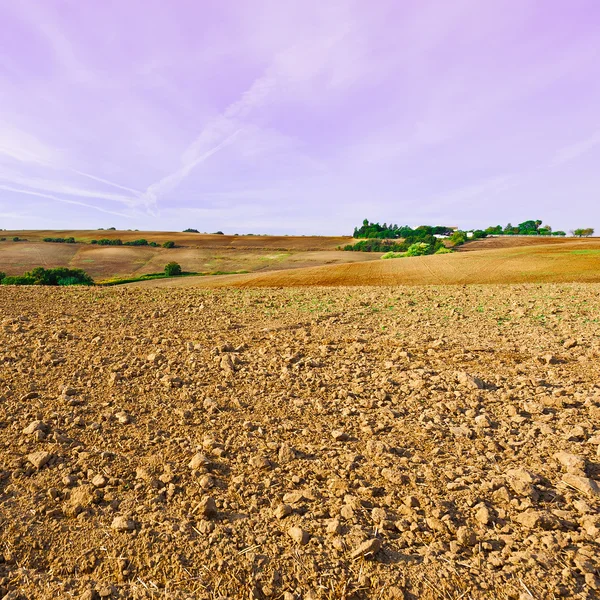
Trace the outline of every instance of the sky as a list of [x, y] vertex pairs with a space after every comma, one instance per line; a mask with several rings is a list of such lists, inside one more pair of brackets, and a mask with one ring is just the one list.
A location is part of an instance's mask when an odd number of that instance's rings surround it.
[[223, 231], [227, 233], [348, 234], [364, 219], [408, 225], [441, 224], [470, 228], [540, 219], [557, 229], [600, 228], [600, 6], [599, 0], [173, 0], [0, 0], [0, 228], [9, 229], [118, 229]]

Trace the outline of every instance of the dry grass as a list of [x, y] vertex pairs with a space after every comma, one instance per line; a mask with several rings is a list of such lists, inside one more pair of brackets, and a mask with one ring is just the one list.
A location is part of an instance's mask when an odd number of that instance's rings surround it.
[[429, 256], [328, 266], [254, 274], [197, 279], [191, 278], [176, 282], [151, 282], [142, 285], [160, 286], [169, 285], [194, 286], [277, 287], [391, 285], [446, 285], [514, 283], [527, 283], [600, 282], [600, 240], [570, 240], [541, 244], [456, 253], [448, 255]]

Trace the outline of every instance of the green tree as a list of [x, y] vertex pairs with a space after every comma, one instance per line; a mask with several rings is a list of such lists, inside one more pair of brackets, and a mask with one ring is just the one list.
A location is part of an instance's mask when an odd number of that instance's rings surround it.
[[572, 234], [577, 237], [589, 237], [593, 235], [594, 233], [594, 229], [592, 228], [579, 228], [572, 231]]
[[169, 277], [182, 275], [182, 270], [180, 265], [176, 262], [169, 262], [169, 263], [165, 265], [165, 274]]

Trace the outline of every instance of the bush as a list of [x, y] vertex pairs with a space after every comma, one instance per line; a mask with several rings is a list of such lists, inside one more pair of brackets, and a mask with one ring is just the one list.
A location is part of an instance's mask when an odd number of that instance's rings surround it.
[[388, 252], [381, 256], [381, 259], [388, 259], [401, 258], [407, 255], [405, 254], [407, 253], [394, 252]]
[[42, 267], [37, 267], [30, 271], [25, 273], [23, 277], [27, 279], [32, 279], [35, 285], [57, 286], [76, 285], [93, 285], [93, 279], [84, 271], [80, 269], [71, 269], [62, 267], [56, 268], [46, 269]]
[[64, 238], [54, 238], [48, 237], [43, 239], [44, 242], [61, 243], [71, 243], [69, 244], [75, 243], [75, 241], [74, 237]]
[[149, 244], [147, 240], [145, 239], [140, 239], [131, 241], [124, 242], [123, 246], [124, 245], [129, 246], [148, 246]]
[[5, 277], [6, 277], [6, 273], [2, 272], [0, 272], [0, 284]]
[[452, 250], [449, 248], [444, 247], [446, 246], [442, 246], [434, 253], [437, 254], [447, 254], [452, 253]]
[[20, 238], [17, 236], [16, 236], [11, 239], [13, 240], [11, 241], [16, 242], [20, 241]]
[[175, 243], [172, 241], [167, 241], [163, 243], [163, 248], [173, 248], [175, 247]]
[[106, 246], [122, 246], [123, 244], [122, 240], [120, 239], [111, 239], [103, 238], [96, 241], [96, 244]]
[[182, 232], [189, 233], [198, 233], [200, 232], [196, 229], [190, 228], [186, 229]]
[[433, 253], [433, 247], [429, 244], [422, 242], [418, 242], [411, 245], [406, 252], [407, 257], [421, 256], [431, 254]]
[[151, 247], [158, 247], [159, 245], [159, 244], [153, 241], [152, 241], [147, 244]]
[[169, 262], [171, 263], [166, 264], [164, 269], [165, 273], [168, 277], [177, 276], [182, 274], [182, 270], [180, 265], [178, 263], [174, 262]]
[[36, 283], [35, 279], [31, 277], [25, 276], [9, 276], [2, 279], [2, 285], [35, 285]]

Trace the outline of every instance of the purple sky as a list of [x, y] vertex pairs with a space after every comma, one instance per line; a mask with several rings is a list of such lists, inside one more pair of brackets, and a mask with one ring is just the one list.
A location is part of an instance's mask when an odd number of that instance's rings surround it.
[[180, 230], [190, 226], [202, 231], [345, 234], [365, 218], [402, 224], [450, 224], [466, 228], [541, 218], [558, 229], [600, 225], [600, 1], [589, 0], [171, 0], [0, 0], [0, 228], [107, 228]]

